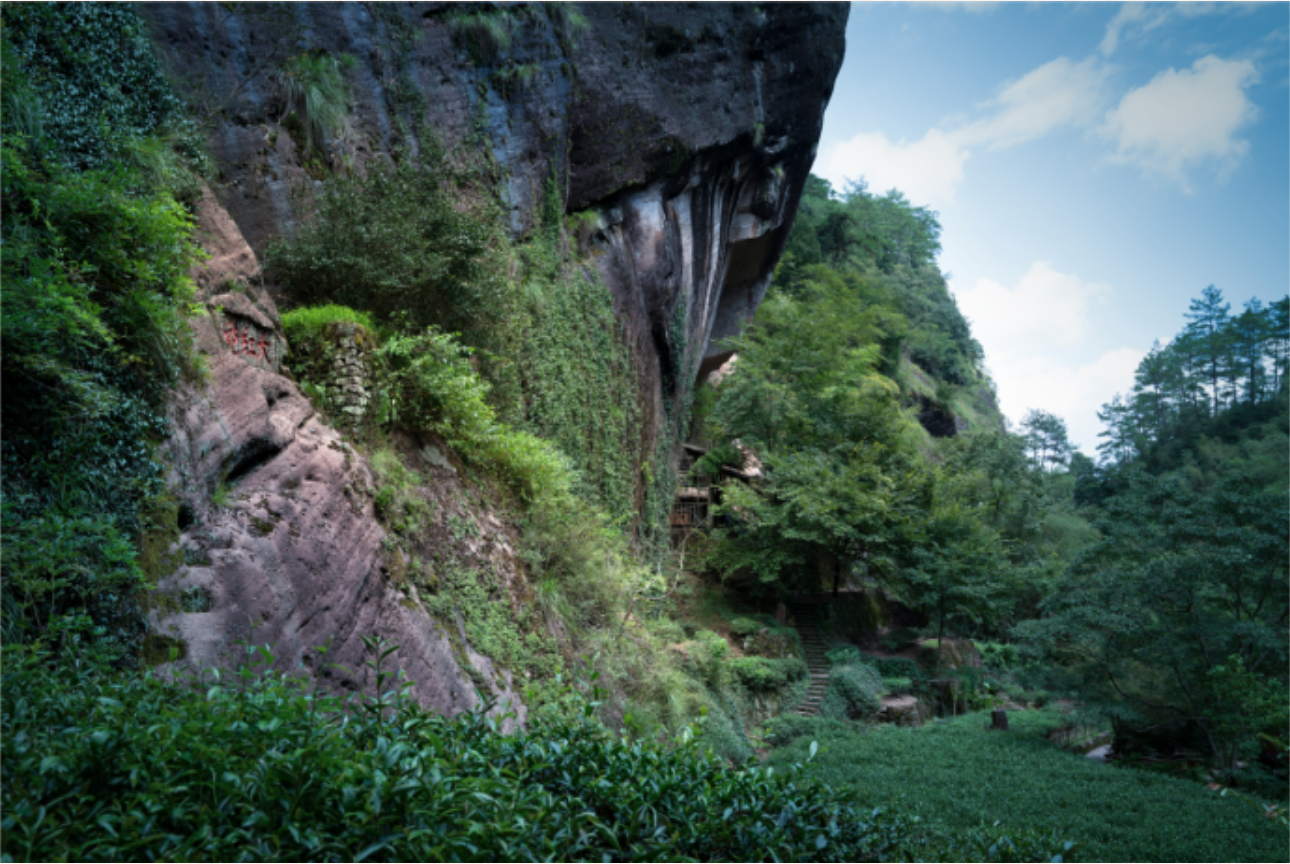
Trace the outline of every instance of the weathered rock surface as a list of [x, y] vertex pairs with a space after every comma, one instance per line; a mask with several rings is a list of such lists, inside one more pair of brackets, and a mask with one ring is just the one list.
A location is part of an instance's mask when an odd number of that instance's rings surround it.
[[[382, 530], [373, 510], [371, 470], [362, 456], [319, 417], [293, 381], [225, 337], [221, 321], [243, 321], [281, 339], [273, 299], [245, 286], [243, 291], [205, 297], [212, 314], [191, 321], [199, 349], [209, 358], [209, 381], [179, 390], [172, 401], [173, 435], [164, 447], [180, 499], [180, 531], [175, 558], [184, 562], [158, 585], [159, 595], [175, 601], [153, 603], [153, 631], [183, 642], [184, 663], [199, 669], [243, 663], [247, 656], [239, 641], [271, 646], [281, 671], [313, 673], [336, 690], [373, 692], [372, 672], [362, 664], [370, 658], [362, 637], [380, 637], [400, 646], [387, 668], [401, 668], [414, 683], [413, 695], [425, 706], [450, 714], [476, 705], [475, 679], [494, 683], [494, 695], [511, 702], [523, 721], [524, 709], [510, 684], [510, 676], [471, 649], [455, 650], [443, 626], [387, 577]], [[254, 263], [254, 255], [244, 242], [232, 257]], [[442, 472], [446, 495], [453, 494], [451, 474]]]
[[876, 719], [881, 722], [904, 726], [921, 726], [930, 712], [927, 707], [914, 696], [906, 694], [898, 696], [883, 696], [881, 707]]
[[[668, 408], [695, 379], [730, 356], [720, 340], [739, 331], [764, 295], [812, 163], [826, 105], [843, 55], [847, 4], [584, 4], [578, 7], [590, 26], [579, 32], [550, 4], [354, 3], [290, 4], [284, 12], [249, 4], [159, 3], [140, 7], [188, 98], [212, 119], [210, 146], [220, 169], [219, 198], [257, 255], [302, 217], [290, 190], [347, 163], [355, 165], [414, 141], [423, 120], [446, 144], [486, 148], [499, 165], [498, 191], [509, 208], [512, 229], [519, 234], [531, 227], [548, 183], [558, 178], [566, 211], [594, 210], [596, 265], [613, 295], [637, 360], [646, 424], [641, 456], [652, 453]], [[287, 106], [273, 72], [302, 48], [354, 56], [359, 62], [349, 76], [354, 103], [350, 133], [328, 144], [330, 166], [305, 167], [282, 122]], [[494, 16], [511, 35], [509, 47], [490, 50], [474, 38], [464, 15]], [[530, 73], [521, 84], [513, 75], [521, 67]]]
[[[140, 6], [179, 88], [209, 124], [208, 144], [220, 174], [201, 204], [198, 235], [213, 257], [195, 276], [211, 314], [194, 324], [202, 350], [211, 356], [209, 382], [180, 391], [172, 407], [176, 433], [168, 445], [175, 487], [181, 490], [184, 565], [161, 582], [162, 594], [205, 596], [204, 611], [153, 610], [156, 629], [183, 640], [191, 664], [238, 663], [240, 638], [273, 645], [281, 668], [310, 670], [344, 690], [370, 687], [361, 636], [382, 636], [401, 646], [394, 661], [414, 680], [421, 703], [449, 713], [474, 704], [471, 681], [487, 680], [519, 706], [509, 677], [467, 645], [464, 632], [429, 617], [412, 586], [391, 577], [372, 503], [370, 468], [339, 432], [323, 423], [282, 368], [288, 350], [270, 294], [252, 287], [264, 249], [305, 217], [292, 191], [416, 142], [422, 122], [448, 145], [485, 149], [497, 163], [498, 188], [516, 235], [531, 228], [549, 185], [556, 181], [565, 212], [587, 210], [590, 255], [612, 293], [636, 360], [645, 420], [640, 455], [652, 454], [669, 415], [695, 379], [730, 356], [720, 342], [747, 322], [765, 292], [813, 160], [824, 112], [843, 54], [846, 4], [588, 4], [580, 7], [590, 27], [578, 32], [559, 4], [341, 3], [279, 4], [158, 3]], [[301, 50], [353, 55], [351, 130], [326, 144], [324, 163], [306, 163], [284, 122], [288, 106], [275, 74]], [[484, 527], [465, 553], [490, 562], [503, 586], [520, 581], [506, 528], [468, 500], [450, 461], [426, 442], [408, 442], [409, 453], [424, 452], [441, 513]], [[509, 46], [489, 48], [474, 39], [468, 17], [493, 15], [511, 35]], [[354, 409], [361, 410], [366, 394], [355, 389]], [[228, 504], [210, 501], [224, 487]]]

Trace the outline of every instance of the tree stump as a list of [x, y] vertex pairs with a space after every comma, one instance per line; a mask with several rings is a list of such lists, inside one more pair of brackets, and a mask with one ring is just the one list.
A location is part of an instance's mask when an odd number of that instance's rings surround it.
[[1008, 719], [1006, 709], [999, 707], [992, 710], [992, 722], [990, 727], [992, 731], [1009, 731]]

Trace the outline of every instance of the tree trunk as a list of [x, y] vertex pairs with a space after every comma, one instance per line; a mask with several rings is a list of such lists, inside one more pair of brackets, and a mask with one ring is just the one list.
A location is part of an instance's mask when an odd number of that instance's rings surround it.
[[991, 729], [999, 731], [1009, 731], [1007, 713], [1004, 708], [1000, 707], [992, 710], [992, 716]]

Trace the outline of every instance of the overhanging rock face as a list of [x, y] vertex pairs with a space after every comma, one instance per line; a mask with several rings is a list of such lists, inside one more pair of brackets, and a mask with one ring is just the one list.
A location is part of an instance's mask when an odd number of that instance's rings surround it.
[[[449, 714], [476, 704], [472, 685], [488, 681], [493, 696], [518, 704], [518, 683], [471, 647], [462, 626], [431, 617], [415, 592], [396, 578], [405, 564], [389, 551], [373, 503], [373, 475], [366, 459], [314, 413], [310, 402], [280, 369], [286, 346], [272, 296], [225, 291], [225, 281], [247, 282], [268, 244], [304, 218], [292, 188], [326, 182], [331, 173], [417, 145], [417, 129], [426, 123], [446, 145], [485, 148], [498, 165], [498, 187], [516, 236], [531, 230], [553, 182], [568, 213], [586, 211], [588, 268], [596, 267], [612, 295], [634, 356], [644, 414], [640, 456], [654, 455], [668, 417], [698, 375], [726, 359], [721, 341], [748, 322], [768, 287], [814, 156], [825, 108], [842, 58], [847, 6], [837, 4], [589, 4], [579, 7], [588, 27], [575, 27], [564, 4], [330, 3], [286, 4], [161, 3], [140, 5], [180, 91], [207, 121], [209, 147], [220, 173], [201, 205], [199, 238], [213, 257], [195, 277], [210, 314], [194, 323], [199, 343], [211, 359], [209, 381], [183, 389], [171, 405], [175, 431], [166, 447], [183, 518], [174, 553], [185, 562], [159, 586], [176, 597], [202, 598], [197, 607], [154, 609], [155, 630], [182, 641], [194, 666], [237, 663], [239, 640], [275, 645], [280, 668], [327, 678], [333, 661], [353, 671], [327, 683], [334, 689], [366, 690], [363, 637], [378, 636], [400, 645], [396, 664], [412, 676], [418, 701]], [[283, 121], [286, 104], [274, 72], [302, 49], [353, 56], [351, 131], [327, 145], [327, 166], [305, 165]], [[473, 503], [449, 461], [422, 456], [440, 511], [485, 527], [462, 553], [507, 586], [522, 584], [509, 529]], [[470, 19], [492, 15], [510, 35], [509, 44], [485, 49], [472, 40]], [[331, 645], [325, 664], [314, 649]]]
[[[598, 218], [596, 263], [614, 297], [636, 354], [647, 420], [656, 419], [681, 386], [725, 359], [720, 339], [738, 331], [763, 297], [813, 160], [827, 102], [843, 57], [847, 4], [594, 3], [577, 6], [589, 26], [571, 26], [565, 13], [545, 4], [361, 3], [292, 3], [278, 11], [213, 3], [164, 3], [141, 5], [176, 80], [192, 102], [211, 111], [210, 145], [220, 169], [219, 199], [257, 255], [301, 217], [291, 187], [315, 183], [281, 124], [286, 105], [273, 74], [289, 56], [305, 49], [352, 55], [358, 62], [349, 75], [354, 104], [350, 135], [329, 145], [333, 163], [354, 165], [411, 144], [422, 120], [448, 145], [486, 146], [501, 168], [498, 190], [509, 207], [511, 230], [521, 234], [533, 225], [547, 185], [557, 178], [567, 213], [593, 209]], [[482, 48], [462, 19], [482, 15], [502, 20], [512, 37], [506, 48]], [[522, 87], [506, 76], [520, 66], [531, 71]]]
[[847, 7], [831, 4], [598, 4], [584, 7], [591, 21], [571, 122], [569, 211], [595, 206], [600, 213], [606, 256], [599, 265], [635, 333], [650, 336], [659, 384], [716, 367], [728, 356], [719, 343], [750, 319], [766, 289], [811, 166], [826, 107], [842, 57]]

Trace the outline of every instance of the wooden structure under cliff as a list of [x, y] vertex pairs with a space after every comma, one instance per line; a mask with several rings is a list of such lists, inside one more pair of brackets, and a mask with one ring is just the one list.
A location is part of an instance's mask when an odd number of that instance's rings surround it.
[[696, 470], [696, 466], [707, 452], [706, 448], [687, 443], [683, 445], [678, 488], [670, 519], [673, 542], [680, 542], [688, 532], [695, 530], [705, 530], [713, 526], [713, 508], [720, 504], [723, 486], [731, 482], [750, 483], [761, 474], [756, 468], [739, 468], [729, 465], [722, 465], [716, 474]]

